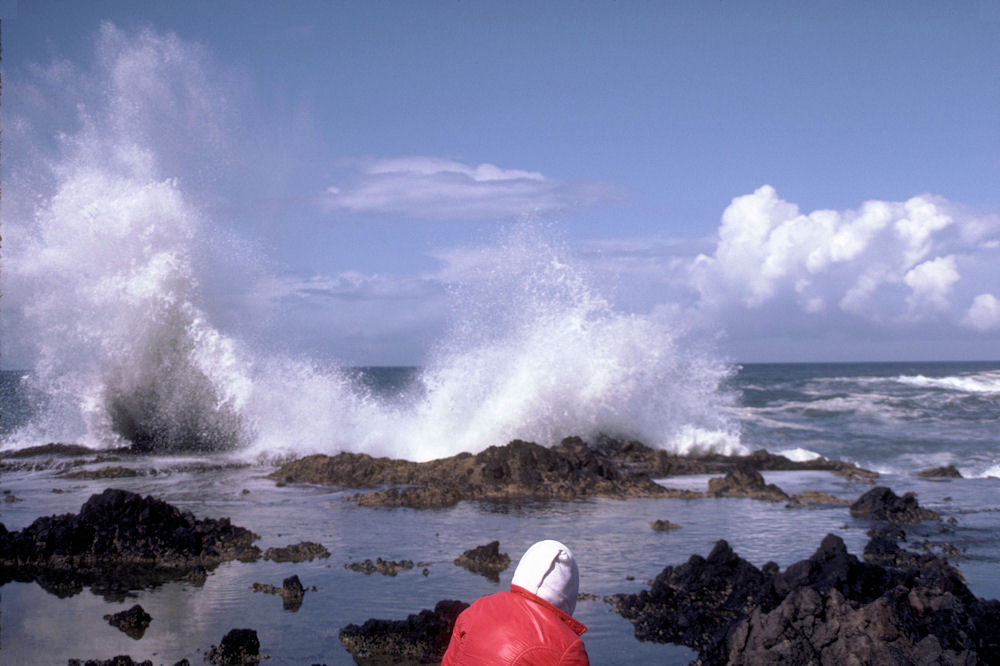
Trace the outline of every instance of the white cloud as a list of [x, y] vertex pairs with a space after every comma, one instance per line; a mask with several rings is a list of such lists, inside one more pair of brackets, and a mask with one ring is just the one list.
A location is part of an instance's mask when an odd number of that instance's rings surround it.
[[977, 295], [962, 322], [965, 326], [984, 332], [1000, 328], [1000, 301], [990, 293], [985, 293]]
[[795, 205], [781, 199], [773, 187], [763, 186], [753, 193], [735, 198], [722, 217], [718, 242], [713, 255], [702, 254], [692, 261], [692, 281], [702, 307], [725, 316], [727, 311], [765, 310], [771, 318], [778, 311], [790, 318], [815, 316], [859, 318], [868, 322], [885, 324], [944, 319], [956, 324], [962, 315], [953, 296], [997, 282], [999, 272], [993, 243], [1000, 229], [996, 219], [966, 213], [944, 199], [923, 194], [902, 202], [868, 201], [855, 211], [820, 210], [805, 214]]
[[278, 303], [312, 305], [330, 301], [354, 301], [371, 300], [376, 301], [417, 299], [442, 293], [441, 283], [435, 279], [381, 274], [366, 275], [355, 271], [346, 271], [334, 276], [315, 275], [310, 277], [288, 276], [268, 276], [258, 280], [248, 294], [257, 306], [272, 306]]
[[903, 280], [912, 290], [911, 295], [907, 297], [907, 302], [913, 311], [926, 307], [937, 310], [946, 310], [949, 306], [948, 297], [952, 287], [960, 278], [954, 256], [946, 256], [927, 261], [918, 265], [906, 273]]
[[588, 207], [617, 198], [615, 187], [600, 183], [559, 181], [547, 178], [537, 172], [514, 169], [504, 169], [491, 164], [467, 165], [456, 161], [433, 157], [414, 156], [372, 160], [362, 164], [355, 175], [346, 182], [330, 186], [325, 192], [324, 202], [330, 210], [344, 210], [354, 213], [384, 213], [429, 220], [495, 220], [572, 208]]

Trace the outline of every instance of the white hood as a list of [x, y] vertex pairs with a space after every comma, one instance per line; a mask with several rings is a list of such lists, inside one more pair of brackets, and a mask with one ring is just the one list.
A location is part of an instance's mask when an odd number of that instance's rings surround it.
[[553, 540], [545, 540], [533, 544], [523, 555], [513, 575], [512, 584], [523, 588], [547, 601], [570, 615], [574, 613], [579, 587], [579, 571], [573, 554], [564, 544]]

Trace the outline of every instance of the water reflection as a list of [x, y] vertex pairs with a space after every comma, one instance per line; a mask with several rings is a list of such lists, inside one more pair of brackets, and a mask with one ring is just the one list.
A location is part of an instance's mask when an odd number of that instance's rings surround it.
[[[161, 497], [203, 517], [229, 516], [233, 523], [256, 531], [261, 549], [309, 540], [325, 545], [331, 557], [300, 563], [226, 563], [209, 573], [202, 588], [186, 582], [171, 582], [110, 602], [91, 591], [61, 600], [34, 584], [10, 583], [2, 587], [2, 663], [64, 663], [71, 658], [108, 658], [118, 653], [169, 664], [186, 658], [195, 663], [233, 627], [251, 627], [258, 631], [263, 650], [278, 663], [353, 664], [336, 637], [340, 627], [374, 618], [401, 619], [446, 599], [471, 600], [509, 586], [515, 563], [530, 544], [550, 537], [567, 543], [576, 553], [581, 573], [581, 592], [597, 596], [639, 591], [666, 566], [684, 564], [694, 553], [705, 557], [718, 539], [727, 539], [737, 554], [759, 567], [771, 559], [784, 567], [813, 553], [827, 532], [841, 535], [851, 553], [862, 552], [868, 524], [852, 519], [842, 505], [790, 510], [782, 504], [742, 499], [598, 499], [574, 502], [467, 503], [432, 511], [363, 508], [345, 500], [346, 491], [312, 486], [277, 487], [263, 476], [270, 470], [256, 467], [113, 481], [114, 486]], [[946, 537], [968, 551], [958, 563], [979, 596], [998, 597], [997, 532], [1000, 516], [986, 500], [989, 488], [888, 477], [886, 484], [918, 492], [922, 504], [958, 517], [959, 523]], [[638, 643], [629, 624], [601, 601], [585, 600], [578, 605], [578, 616], [590, 629], [584, 638], [593, 663], [651, 664], [687, 664], [695, 655], [685, 647]], [[68, 487], [43, 473], [4, 474], [4, 486], [26, 501], [5, 505], [3, 518], [9, 529], [19, 529], [39, 516], [76, 511], [89, 495], [112, 483], [94, 481], [71, 485], [65, 494], [51, 493], [52, 486]], [[867, 489], [829, 474], [765, 473], [765, 479], [792, 493], [811, 488], [854, 499]], [[452, 563], [463, 552], [496, 539], [513, 562], [496, 583]], [[298, 612], [289, 613], [269, 595], [252, 592], [254, 582], [275, 585], [294, 574], [309, 589]], [[137, 602], [154, 618], [142, 639], [136, 642], [103, 620], [103, 615], [124, 610]], [[345, 563], [378, 557], [426, 563], [426, 577], [419, 566], [393, 577], [361, 574], [344, 568]], [[682, 525], [680, 529], [658, 532], [649, 525], [660, 518]], [[668, 479], [668, 486], [679, 482], [707, 486], [707, 478]], [[981, 512], [958, 514], [959, 508]], [[943, 527], [928, 523], [926, 531]]]

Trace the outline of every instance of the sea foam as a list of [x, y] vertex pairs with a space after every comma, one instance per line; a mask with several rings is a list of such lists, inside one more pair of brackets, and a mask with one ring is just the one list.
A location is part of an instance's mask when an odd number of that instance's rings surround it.
[[164, 109], [211, 124], [212, 92], [195, 56], [180, 48], [177, 39], [145, 31], [134, 38], [106, 25], [88, 92], [107, 88], [108, 95], [77, 104], [79, 119], [53, 146], [46, 177], [21, 179], [37, 185], [4, 230], [13, 251], [5, 256], [5, 286], [15, 286], [24, 305], [19, 317], [21, 344], [32, 349], [36, 361], [29, 378], [36, 418], [4, 440], [5, 449], [58, 440], [108, 447], [128, 443], [152, 452], [228, 451], [253, 457], [354, 450], [421, 460], [484, 448], [518, 438], [551, 444], [568, 435], [628, 437], [677, 451], [741, 451], [733, 394], [722, 387], [734, 370], [697, 342], [697, 336], [666, 317], [617, 311], [571, 253], [531, 223], [520, 224], [480, 251], [478, 268], [450, 281], [454, 317], [448, 332], [421, 360], [420, 389], [405, 403], [378, 397], [333, 364], [276, 352], [281, 341], [250, 344], [239, 329], [222, 332], [200, 286], [213, 282], [213, 268], [195, 260], [199, 248], [225, 242], [225, 235], [200, 208], [207, 181], [183, 170], [182, 127], [159, 128]]

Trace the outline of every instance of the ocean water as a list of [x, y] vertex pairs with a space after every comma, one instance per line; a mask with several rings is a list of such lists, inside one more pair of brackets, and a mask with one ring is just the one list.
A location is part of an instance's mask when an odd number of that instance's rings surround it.
[[[162, 498], [206, 518], [225, 516], [261, 535], [261, 548], [312, 540], [329, 548], [331, 558], [304, 563], [230, 563], [213, 570], [203, 587], [181, 582], [133, 591], [127, 599], [106, 599], [89, 590], [62, 600], [33, 583], [10, 583], [0, 588], [0, 663], [63, 664], [70, 658], [105, 658], [124, 653], [170, 665], [183, 657], [200, 664], [203, 653], [233, 627], [254, 627], [272, 664], [354, 663], [337, 639], [339, 628], [371, 618], [402, 619], [449, 597], [469, 601], [509, 585], [512, 567], [494, 584], [451, 563], [463, 551], [497, 538], [514, 561], [535, 540], [555, 537], [572, 546], [581, 564], [581, 591], [599, 596], [642, 589], [664, 566], [682, 564], [693, 554], [707, 555], [716, 539], [727, 539], [738, 553], [758, 566], [772, 559], [782, 567], [810, 555], [827, 532], [840, 535], [854, 554], [862, 551], [869, 523], [850, 517], [845, 506], [790, 510], [779, 504], [742, 499], [587, 501], [510, 504], [468, 502], [434, 512], [359, 507], [344, 499], [349, 489], [299, 485], [278, 487], [265, 478], [275, 461], [239, 450], [156, 452], [120, 463], [159, 472], [155, 475], [103, 481], [67, 480], [42, 458], [36, 469], [4, 472], [0, 486], [22, 501], [0, 503], [0, 520], [13, 531], [41, 516], [76, 511], [91, 494], [115, 486]], [[921, 503], [958, 523], [927, 523], [907, 530], [909, 541], [949, 542], [963, 553], [955, 561], [978, 596], [1000, 598], [1000, 484], [997, 455], [1000, 436], [995, 426], [1000, 390], [1000, 363], [919, 363], [915, 364], [762, 364], [737, 367], [718, 389], [734, 396], [731, 406], [738, 446], [850, 460], [883, 474], [879, 482], [899, 492], [915, 491]], [[687, 647], [637, 642], [630, 625], [601, 601], [581, 600], [576, 615], [590, 628], [584, 638], [593, 663], [675, 664], [686, 664], [695, 656]], [[345, 387], [375, 404], [420, 404], [428, 390], [420, 368], [345, 369]], [[2, 373], [3, 446], [9, 450], [40, 442], [22, 439], [32, 421], [32, 404], [22, 372]], [[790, 493], [816, 488], [851, 500], [870, 487], [821, 472], [772, 472], [764, 476]], [[249, 591], [254, 581], [276, 585], [296, 573], [307, 587], [316, 586], [297, 613], [283, 610], [280, 598]], [[140, 603], [154, 618], [142, 640], [131, 639], [102, 620], [103, 615]], [[346, 563], [379, 557], [426, 564], [393, 577], [360, 574], [344, 568]], [[916, 470], [953, 463], [965, 479], [919, 479]], [[665, 485], [704, 489], [707, 476], [661, 479]], [[680, 530], [654, 533], [648, 523], [663, 518], [682, 525]], [[237, 468], [196, 468], [192, 463], [229, 463], [245, 463]]]

